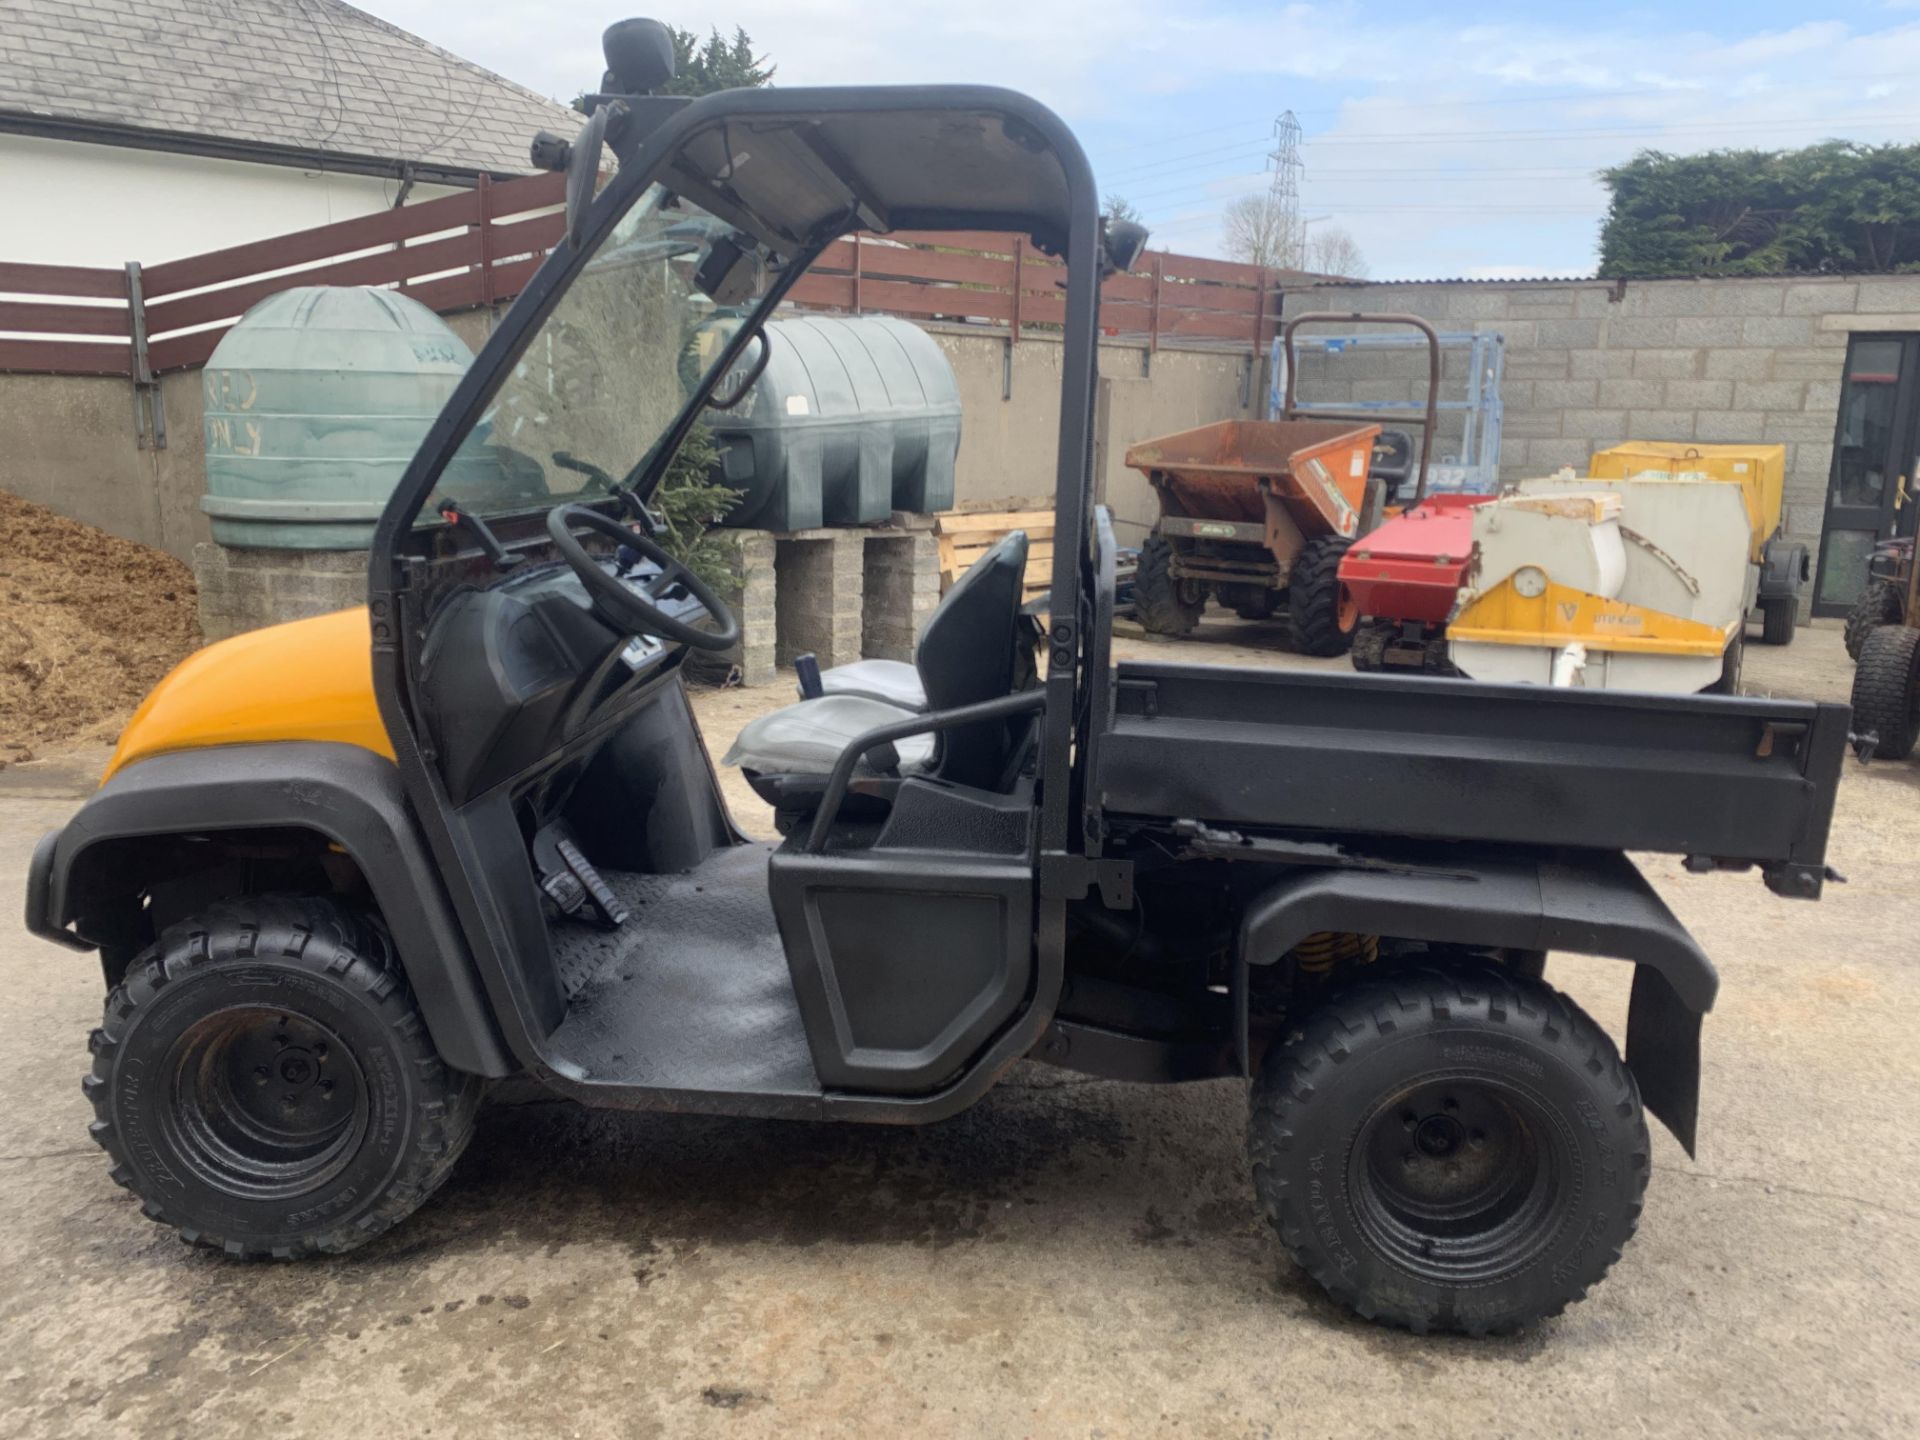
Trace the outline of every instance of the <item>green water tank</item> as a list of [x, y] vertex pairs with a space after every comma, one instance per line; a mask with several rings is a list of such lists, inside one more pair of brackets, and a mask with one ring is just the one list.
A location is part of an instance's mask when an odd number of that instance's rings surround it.
[[397, 293], [376, 288], [308, 286], [283, 291], [258, 303], [223, 337], [203, 371], [206, 492], [202, 499], [216, 542], [246, 548], [337, 550], [366, 548], [379, 515], [420, 441], [473, 359], [469, 348], [432, 310]]

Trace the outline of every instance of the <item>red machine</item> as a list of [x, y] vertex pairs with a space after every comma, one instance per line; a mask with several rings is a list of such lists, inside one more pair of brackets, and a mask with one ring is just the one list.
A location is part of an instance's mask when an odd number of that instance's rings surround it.
[[1439, 494], [1423, 498], [1414, 508], [1387, 521], [1353, 545], [1339, 565], [1341, 625], [1352, 634], [1351, 660], [1356, 670], [1375, 671], [1390, 667], [1451, 673], [1445, 645], [1445, 627], [1465, 575], [1472, 548], [1472, 508], [1495, 497], [1488, 495]]

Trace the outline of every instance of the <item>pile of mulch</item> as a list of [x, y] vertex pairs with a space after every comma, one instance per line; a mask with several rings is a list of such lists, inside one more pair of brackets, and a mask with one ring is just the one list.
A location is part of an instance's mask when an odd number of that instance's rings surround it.
[[64, 517], [0, 490], [0, 765], [32, 758], [36, 752], [77, 740], [111, 740], [151, 687], [202, 642], [191, 568], [171, 556]]

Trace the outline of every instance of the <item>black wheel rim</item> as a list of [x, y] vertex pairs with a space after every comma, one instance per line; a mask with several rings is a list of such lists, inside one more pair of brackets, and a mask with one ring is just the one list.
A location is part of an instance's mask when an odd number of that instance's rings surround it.
[[330, 1028], [296, 1012], [253, 1006], [225, 1008], [194, 1023], [174, 1043], [168, 1055], [168, 1091], [162, 1113], [166, 1135], [178, 1160], [201, 1182], [238, 1198], [269, 1200], [308, 1194], [337, 1176], [351, 1160], [367, 1130], [367, 1092], [359, 1067], [350, 1050]]
[[1441, 1077], [1418, 1082], [1385, 1099], [1362, 1124], [1352, 1151], [1349, 1188], [1359, 1229], [1380, 1254], [1422, 1278], [1452, 1285], [1488, 1281], [1527, 1267], [1550, 1247], [1567, 1213], [1576, 1182], [1573, 1151], [1562, 1126], [1542, 1102], [1521, 1089], [1485, 1078]]

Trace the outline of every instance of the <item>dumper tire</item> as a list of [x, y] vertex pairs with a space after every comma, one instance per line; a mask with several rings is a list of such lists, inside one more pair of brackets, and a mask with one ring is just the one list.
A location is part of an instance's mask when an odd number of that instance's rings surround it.
[[1762, 620], [1761, 637], [1762, 643], [1773, 646], [1783, 646], [1792, 642], [1797, 628], [1798, 610], [1797, 597], [1789, 595], [1761, 599], [1759, 604]]
[[1328, 535], [1309, 540], [1296, 556], [1290, 571], [1287, 594], [1294, 649], [1300, 653], [1318, 657], [1332, 657], [1348, 652], [1353, 633], [1341, 627], [1338, 568], [1352, 542], [1345, 537]]
[[1845, 621], [1844, 642], [1849, 658], [1857, 662], [1868, 634], [1878, 627], [1901, 624], [1904, 617], [1904, 588], [1888, 580], [1872, 580], [1854, 603]]
[[1505, 1333], [1562, 1311], [1604, 1276], [1636, 1229], [1650, 1170], [1649, 1138], [1637, 1086], [1606, 1032], [1566, 997], [1543, 982], [1492, 966], [1463, 968], [1420, 962], [1366, 978], [1322, 1002], [1262, 1062], [1250, 1097], [1249, 1156], [1258, 1200], [1292, 1258], [1337, 1302], [1369, 1320], [1425, 1332]]
[[1196, 600], [1186, 593], [1188, 587], [1170, 573], [1174, 550], [1166, 537], [1156, 533], [1148, 536], [1141, 546], [1134, 581], [1134, 617], [1149, 633], [1174, 637], [1186, 636], [1195, 628], [1205, 608], [1205, 594]]
[[1920, 630], [1900, 625], [1886, 625], [1874, 629], [1866, 636], [1858, 659], [1851, 695], [1854, 733], [1878, 737], [1871, 753], [1875, 759], [1902, 760], [1911, 754], [1920, 735]]
[[110, 1178], [139, 1197], [145, 1214], [192, 1243], [238, 1258], [292, 1259], [353, 1250], [410, 1215], [444, 1182], [471, 1136], [484, 1082], [443, 1064], [408, 990], [385, 931], [376, 921], [326, 898], [280, 896], [237, 899], [170, 927], [133, 962], [106, 1000], [104, 1022], [89, 1039], [94, 1062], [82, 1085], [96, 1112], [89, 1131], [111, 1158]]

